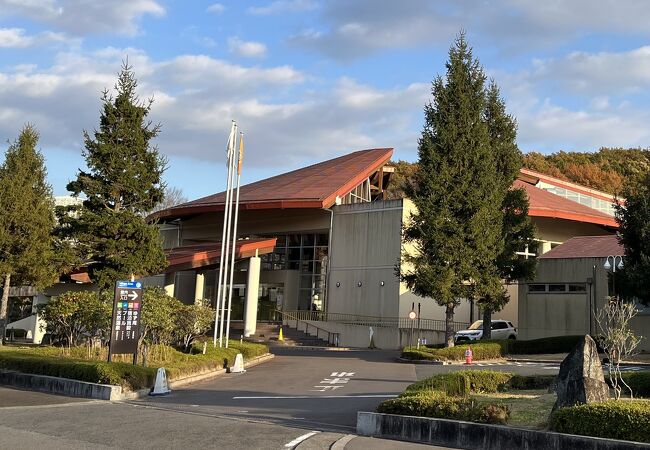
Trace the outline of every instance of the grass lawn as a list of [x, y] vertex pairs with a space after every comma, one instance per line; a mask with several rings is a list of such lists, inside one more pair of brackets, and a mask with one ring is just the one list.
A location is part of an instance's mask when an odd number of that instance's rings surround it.
[[473, 394], [472, 397], [478, 401], [499, 402], [507, 405], [510, 411], [510, 417], [508, 424], [512, 426], [537, 429], [546, 429], [551, 411], [556, 399], [556, 395], [545, 390], [516, 390], [516, 391], [492, 393], [488, 394]]

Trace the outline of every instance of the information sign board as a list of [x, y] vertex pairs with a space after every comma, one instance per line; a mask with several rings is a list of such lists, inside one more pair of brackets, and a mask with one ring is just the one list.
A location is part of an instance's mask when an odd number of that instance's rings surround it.
[[140, 328], [142, 301], [142, 283], [138, 281], [117, 281], [115, 289], [111, 333], [109, 348], [109, 362], [112, 354], [133, 354], [135, 364], [138, 348], [138, 342], [140, 335]]

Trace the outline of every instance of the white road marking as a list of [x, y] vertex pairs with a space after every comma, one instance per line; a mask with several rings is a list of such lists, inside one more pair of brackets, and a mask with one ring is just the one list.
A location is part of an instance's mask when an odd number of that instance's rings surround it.
[[232, 399], [319, 399], [324, 398], [328, 399], [345, 398], [393, 398], [397, 397], [397, 394], [369, 394], [365, 395], [308, 395], [286, 396], [236, 396]]
[[319, 433], [319, 431], [312, 431], [314, 432], [307, 433], [301, 436], [300, 436], [286, 444], [285, 443], [285, 448], [292, 448], [296, 446], [305, 440]]

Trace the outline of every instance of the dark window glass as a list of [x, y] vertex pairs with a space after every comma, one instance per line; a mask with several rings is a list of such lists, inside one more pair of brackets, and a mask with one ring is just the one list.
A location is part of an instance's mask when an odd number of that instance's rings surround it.
[[292, 234], [287, 236], [287, 246], [292, 247], [299, 247], [301, 242], [300, 240], [301, 236], [296, 234]]
[[564, 284], [549, 284], [549, 292], [566, 292], [566, 285]]
[[279, 247], [285, 247], [286, 245], [286, 240], [287, 236], [285, 235], [277, 235], [279, 236], [275, 236], [277, 240], [276, 241], [276, 249]]
[[316, 245], [319, 246], [328, 246], [328, 242], [329, 238], [328, 234], [317, 234], [316, 237]]
[[491, 324], [491, 328], [492, 330], [505, 329], [507, 328], [507, 324], [504, 322], [492, 322]]
[[288, 260], [291, 261], [296, 261], [300, 260], [300, 249], [298, 248], [289, 248], [288, 251]]
[[288, 270], [298, 270], [299, 268], [299, 262], [297, 261], [289, 261], [287, 264]]
[[568, 286], [569, 288], [569, 292], [586, 292], [586, 285], [584, 284], [569, 284]]
[[321, 260], [327, 257], [327, 247], [316, 247], [315, 252], [315, 260]]
[[312, 276], [310, 275], [304, 275], [300, 277], [300, 287], [301, 289], [306, 288], [310, 288], [310, 290], [313, 286], [313, 283]]
[[302, 251], [301, 260], [306, 261], [313, 261], [314, 259], [314, 248], [302, 248]]
[[528, 286], [529, 292], [545, 292], [546, 290], [546, 285], [544, 284], [529, 284]]
[[302, 245], [305, 246], [313, 246], [314, 244], [314, 240], [315, 238], [313, 234], [305, 234], [303, 235], [302, 236]]

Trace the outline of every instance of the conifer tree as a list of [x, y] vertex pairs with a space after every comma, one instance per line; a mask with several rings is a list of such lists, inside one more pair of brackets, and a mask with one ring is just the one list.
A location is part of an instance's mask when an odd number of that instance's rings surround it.
[[133, 275], [144, 276], [161, 272], [167, 266], [157, 227], [146, 222], [144, 215], [162, 201], [164, 194], [162, 175], [166, 167], [166, 160], [150, 142], [159, 133], [160, 127], [147, 120], [153, 100], [140, 101], [136, 95], [137, 81], [131, 68], [126, 62], [118, 76], [115, 98], [105, 90], [102, 97], [103, 107], [99, 128], [92, 135], [84, 131], [85, 149], [83, 153], [89, 170], [80, 170], [76, 179], [68, 184], [67, 189], [75, 196], [84, 195], [83, 205], [73, 214], [60, 214], [62, 233], [72, 240], [80, 260], [88, 263], [90, 279], [103, 289], [111, 286], [116, 280], [127, 278]]
[[[493, 284], [531, 278], [534, 274], [536, 260], [520, 258], [517, 253], [533, 242], [535, 230], [528, 213], [528, 199], [524, 189], [513, 189], [512, 186], [523, 164], [523, 157], [516, 143], [517, 124], [514, 118], [508, 114], [496, 83], [492, 81], [486, 93], [486, 105], [484, 117], [488, 130], [490, 151], [493, 155], [498, 183], [497, 197], [500, 197], [502, 217], [501, 222], [501, 239], [503, 244], [490, 265], [497, 268], [496, 272], [483, 272], [498, 278], [487, 281]], [[478, 303], [483, 313], [483, 339], [491, 339], [491, 313], [501, 310], [509, 300], [508, 294], [503, 288], [492, 290], [496, 295], [492, 294], [479, 299]]]
[[425, 123], [418, 149], [419, 167], [412, 186], [407, 186], [407, 194], [416, 207], [403, 231], [406, 251], [411, 243], [414, 250], [404, 252], [405, 269], [399, 276], [416, 295], [431, 298], [446, 309], [446, 346], [454, 346], [452, 324], [455, 308], [463, 298], [481, 298], [496, 294], [501, 287], [497, 280], [496, 267], [491, 263], [501, 251], [501, 198], [499, 194], [500, 180], [496, 178], [494, 153], [490, 151], [488, 130], [484, 117], [486, 104], [484, 72], [466, 42], [465, 37], [461, 32], [450, 50], [445, 80], [439, 76], [433, 81], [432, 89], [433, 101], [425, 107]]
[[640, 181], [631, 183], [625, 189], [623, 193], [625, 200], [623, 205], [615, 204], [616, 218], [619, 224], [620, 243], [624, 246], [624, 268], [616, 271], [616, 294], [628, 299], [636, 298], [646, 305], [650, 304], [650, 249], [650, 172]]
[[42, 154], [36, 148], [39, 136], [35, 128], [26, 124], [17, 140], [10, 145], [6, 153], [4, 162], [0, 168], [0, 274], [2, 285], [2, 296], [0, 300], [0, 345], [5, 336], [9, 291], [11, 285], [32, 285], [38, 288], [46, 287], [53, 283], [56, 273], [53, 265], [52, 244], [52, 232], [54, 225], [53, 200], [50, 187], [46, 180], [47, 175]]

